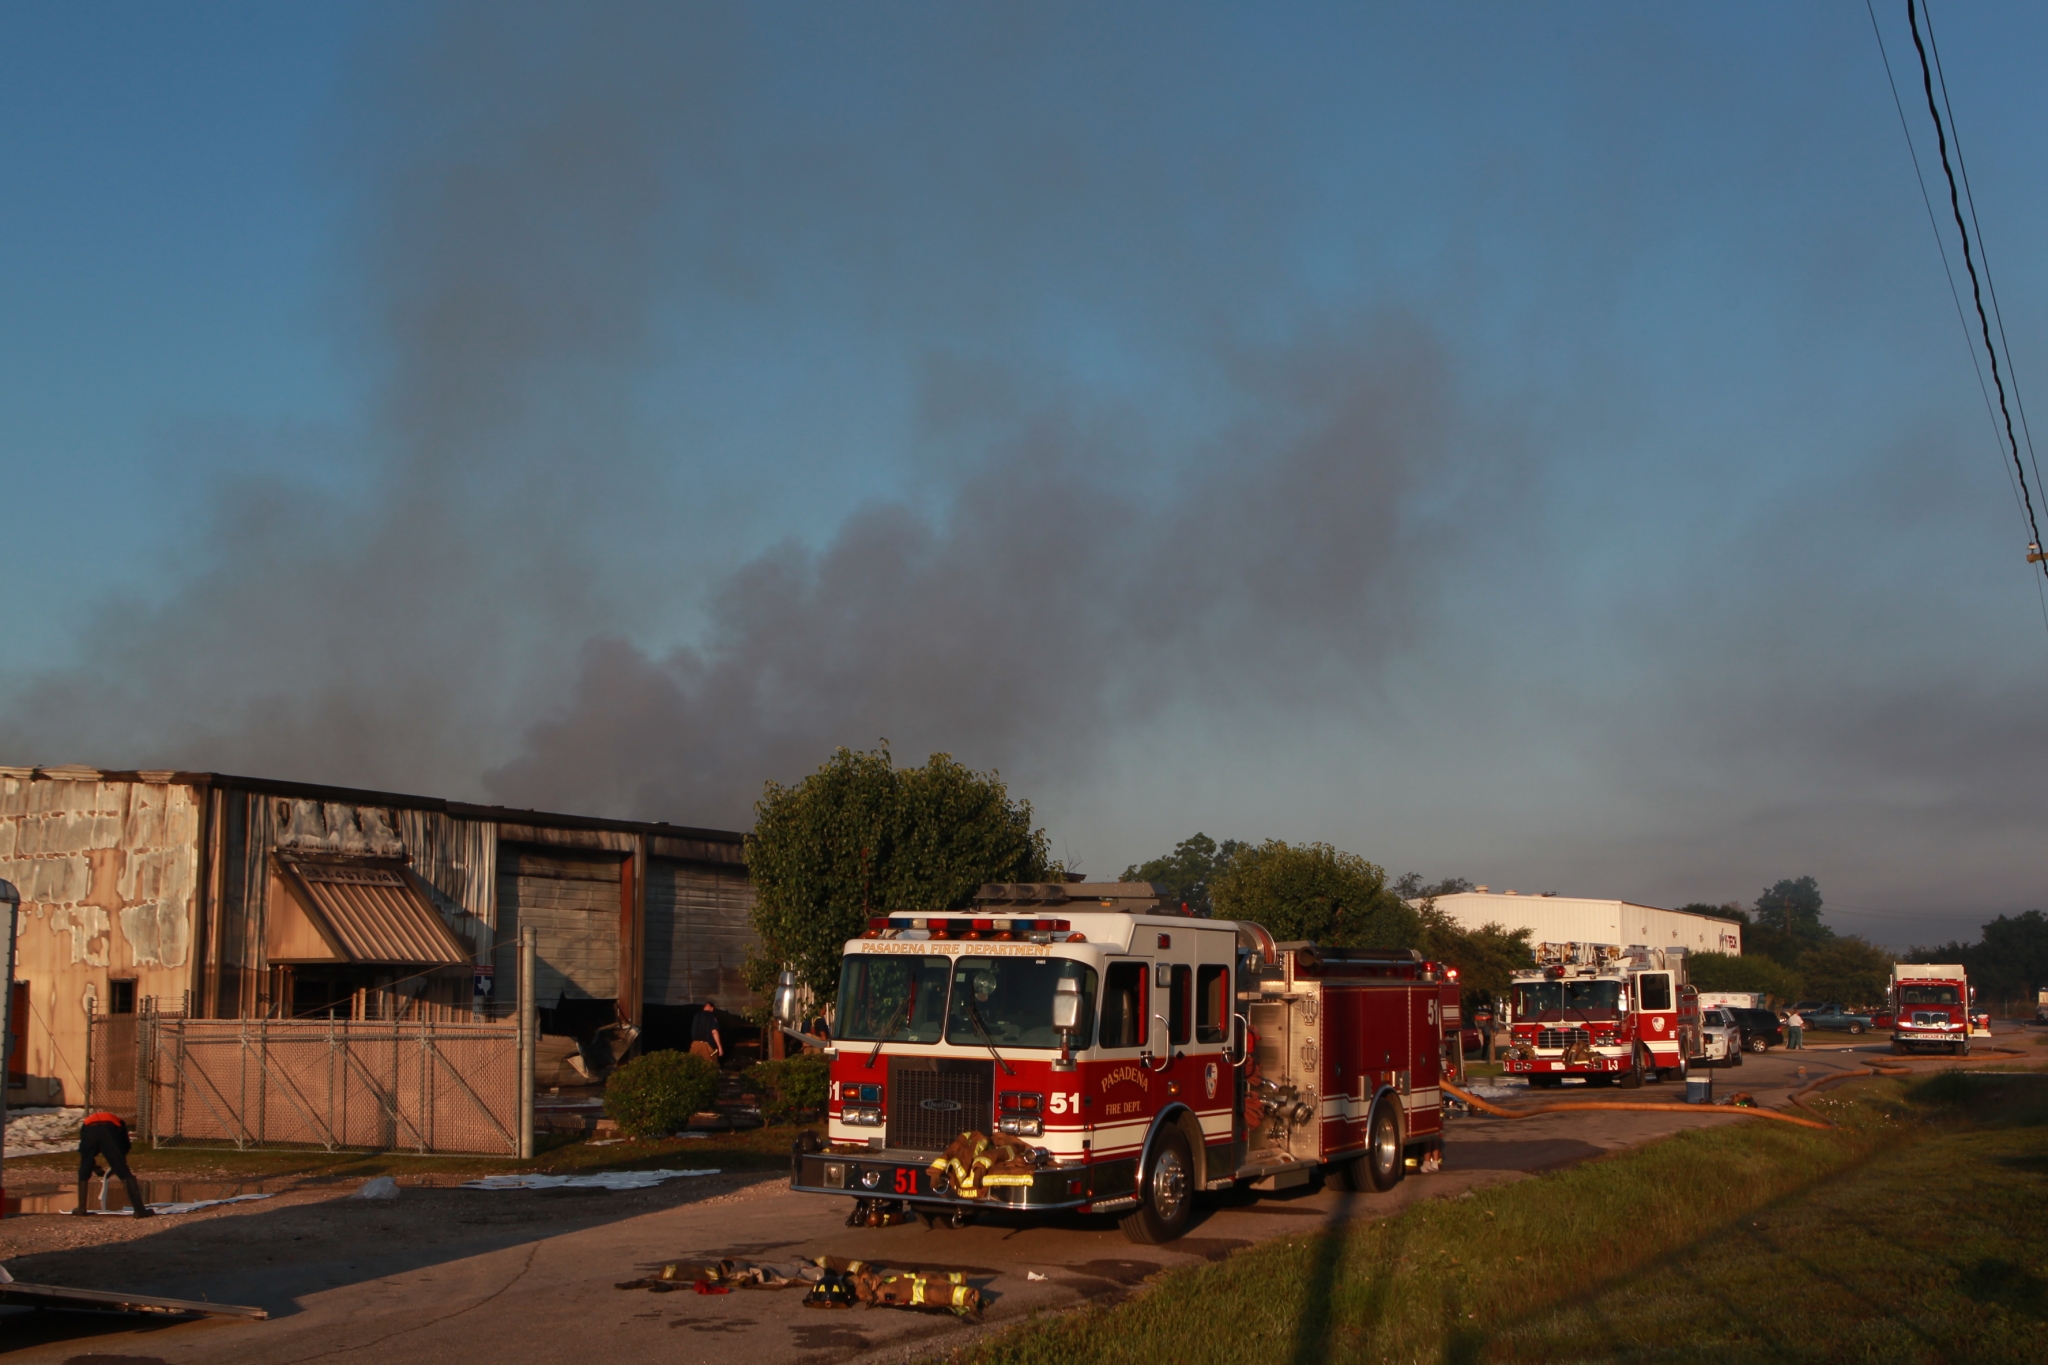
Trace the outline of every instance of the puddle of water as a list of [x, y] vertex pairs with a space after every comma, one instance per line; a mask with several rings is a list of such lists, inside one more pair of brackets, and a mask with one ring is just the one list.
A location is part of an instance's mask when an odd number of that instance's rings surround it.
[[[173, 1181], [141, 1179], [145, 1201], [152, 1204], [175, 1203], [227, 1198], [242, 1194], [269, 1192], [274, 1182]], [[6, 1216], [35, 1214], [69, 1214], [77, 1205], [75, 1186], [38, 1185], [9, 1188], [6, 1198]], [[128, 1194], [118, 1179], [109, 1183], [102, 1206], [100, 1182], [96, 1179], [89, 1184], [88, 1208], [114, 1210], [128, 1208]]]
[[[243, 1194], [277, 1193], [310, 1188], [351, 1192], [371, 1177], [363, 1175], [236, 1181], [140, 1178], [147, 1204], [181, 1203], [230, 1198]], [[8, 1186], [4, 1214], [9, 1217], [30, 1214], [70, 1214], [77, 1202], [75, 1185], [40, 1184]], [[96, 1178], [89, 1187], [89, 1208], [119, 1210], [128, 1207], [127, 1193], [119, 1180], [109, 1181], [102, 1206], [100, 1181]], [[398, 1178], [403, 1189], [454, 1187], [474, 1177], [468, 1174], [407, 1175]]]

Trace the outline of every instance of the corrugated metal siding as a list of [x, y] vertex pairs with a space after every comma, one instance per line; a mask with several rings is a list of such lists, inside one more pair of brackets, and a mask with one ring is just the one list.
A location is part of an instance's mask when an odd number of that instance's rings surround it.
[[399, 808], [394, 814], [396, 827], [415, 872], [455, 907], [493, 930], [497, 924], [497, 827], [491, 823], [454, 819], [439, 812]]
[[516, 991], [518, 934], [526, 926], [538, 930], [535, 993], [536, 1006], [550, 1009], [561, 999], [617, 999], [621, 902], [619, 859], [564, 857], [500, 845], [497, 898], [500, 923], [494, 963], [502, 999], [512, 999]]
[[724, 1009], [735, 1010], [758, 1003], [747, 989], [740, 969], [759, 942], [749, 920], [754, 891], [743, 870], [654, 858], [649, 863], [646, 903], [644, 997], [650, 1004], [679, 1005], [711, 1000]]
[[358, 964], [455, 965], [469, 961], [468, 949], [453, 938], [433, 907], [425, 901], [401, 873], [385, 867], [300, 863], [290, 865], [345, 953]]
[[1627, 902], [1564, 897], [1512, 896], [1499, 893], [1468, 892], [1437, 897], [1437, 907], [1463, 927], [1474, 930], [1489, 922], [1500, 923], [1511, 930], [1526, 927], [1532, 930], [1532, 942], [1575, 942], [1686, 948], [1690, 952], [1711, 951], [1741, 953], [1740, 923]]

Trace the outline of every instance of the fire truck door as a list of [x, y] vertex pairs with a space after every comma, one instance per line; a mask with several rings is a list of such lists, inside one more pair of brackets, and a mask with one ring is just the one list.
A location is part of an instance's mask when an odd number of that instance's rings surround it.
[[1328, 1059], [1324, 1075], [1322, 1150], [1325, 1157], [1363, 1146], [1367, 1140], [1367, 1121], [1374, 1090], [1371, 1068], [1361, 1049], [1367, 1028], [1369, 990], [1347, 987], [1325, 989], [1321, 1016], [1324, 1056]]
[[[1231, 1146], [1236, 1140], [1235, 1076], [1229, 1060], [1233, 1053], [1235, 1001], [1233, 974], [1236, 947], [1234, 933], [1200, 929], [1192, 933], [1193, 1028], [1185, 1059], [1174, 1074], [1179, 1096], [1198, 1116], [1205, 1144], [1214, 1151], [1206, 1166], [1210, 1172], [1233, 1169], [1237, 1163]], [[1177, 941], [1183, 934], [1177, 930], [1173, 936]]]
[[1433, 985], [1404, 990], [1410, 1027], [1409, 1053], [1411, 1061], [1407, 1093], [1402, 1097], [1408, 1112], [1407, 1126], [1410, 1137], [1441, 1130], [1440, 1086], [1443, 1076], [1443, 1050], [1442, 991]]

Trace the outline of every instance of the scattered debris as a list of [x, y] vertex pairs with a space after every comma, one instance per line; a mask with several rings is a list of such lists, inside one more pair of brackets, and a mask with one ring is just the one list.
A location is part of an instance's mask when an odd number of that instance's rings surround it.
[[1027, 1271], [1027, 1280], [1040, 1282], [1047, 1281], [1049, 1277], [1034, 1271]]
[[495, 1175], [464, 1183], [458, 1188], [493, 1190], [520, 1189], [599, 1188], [616, 1191], [647, 1189], [676, 1178], [719, 1175], [718, 1169], [661, 1169], [659, 1170], [604, 1172], [579, 1175]]
[[10, 1107], [4, 1135], [5, 1154], [8, 1158], [75, 1151], [78, 1145], [80, 1122], [85, 1112], [82, 1108], [38, 1107], [25, 1109]]
[[828, 1272], [816, 1265], [803, 1263], [785, 1266], [763, 1265], [729, 1259], [697, 1262], [684, 1261], [665, 1264], [655, 1275], [617, 1283], [614, 1287], [624, 1290], [644, 1288], [657, 1293], [677, 1291], [694, 1285], [699, 1293], [725, 1293], [736, 1287], [777, 1289], [806, 1287], [823, 1282]]
[[668, 1263], [654, 1274], [615, 1284], [621, 1290], [645, 1289], [658, 1294], [690, 1289], [699, 1294], [726, 1294], [738, 1289], [772, 1289], [807, 1288], [805, 1307], [828, 1309], [877, 1306], [944, 1310], [963, 1317], [978, 1317], [982, 1307], [980, 1290], [966, 1283], [965, 1272], [918, 1270], [891, 1273], [872, 1263], [823, 1255], [811, 1262], [778, 1265], [723, 1259], [717, 1261]]
[[348, 1197], [355, 1200], [377, 1201], [382, 1200], [396, 1200], [401, 1192], [393, 1177], [381, 1176], [367, 1181]]

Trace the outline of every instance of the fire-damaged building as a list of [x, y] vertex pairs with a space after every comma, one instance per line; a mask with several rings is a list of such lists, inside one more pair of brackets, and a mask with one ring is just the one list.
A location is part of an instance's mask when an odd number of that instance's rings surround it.
[[639, 1035], [647, 1045], [686, 1037], [689, 1013], [707, 1001], [728, 1014], [756, 1005], [740, 970], [755, 945], [742, 833], [485, 806], [423, 797], [209, 773], [0, 767], [0, 875], [21, 893], [6, 1082], [14, 1104], [83, 1103], [91, 1021], [151, 1009], [198, 1019], [462, 1019], [503, 1017], [515, 1008], [519, 931], [537, 931], [534, 1002], [543, 1033], [586, 1040], [601, 1031]]

